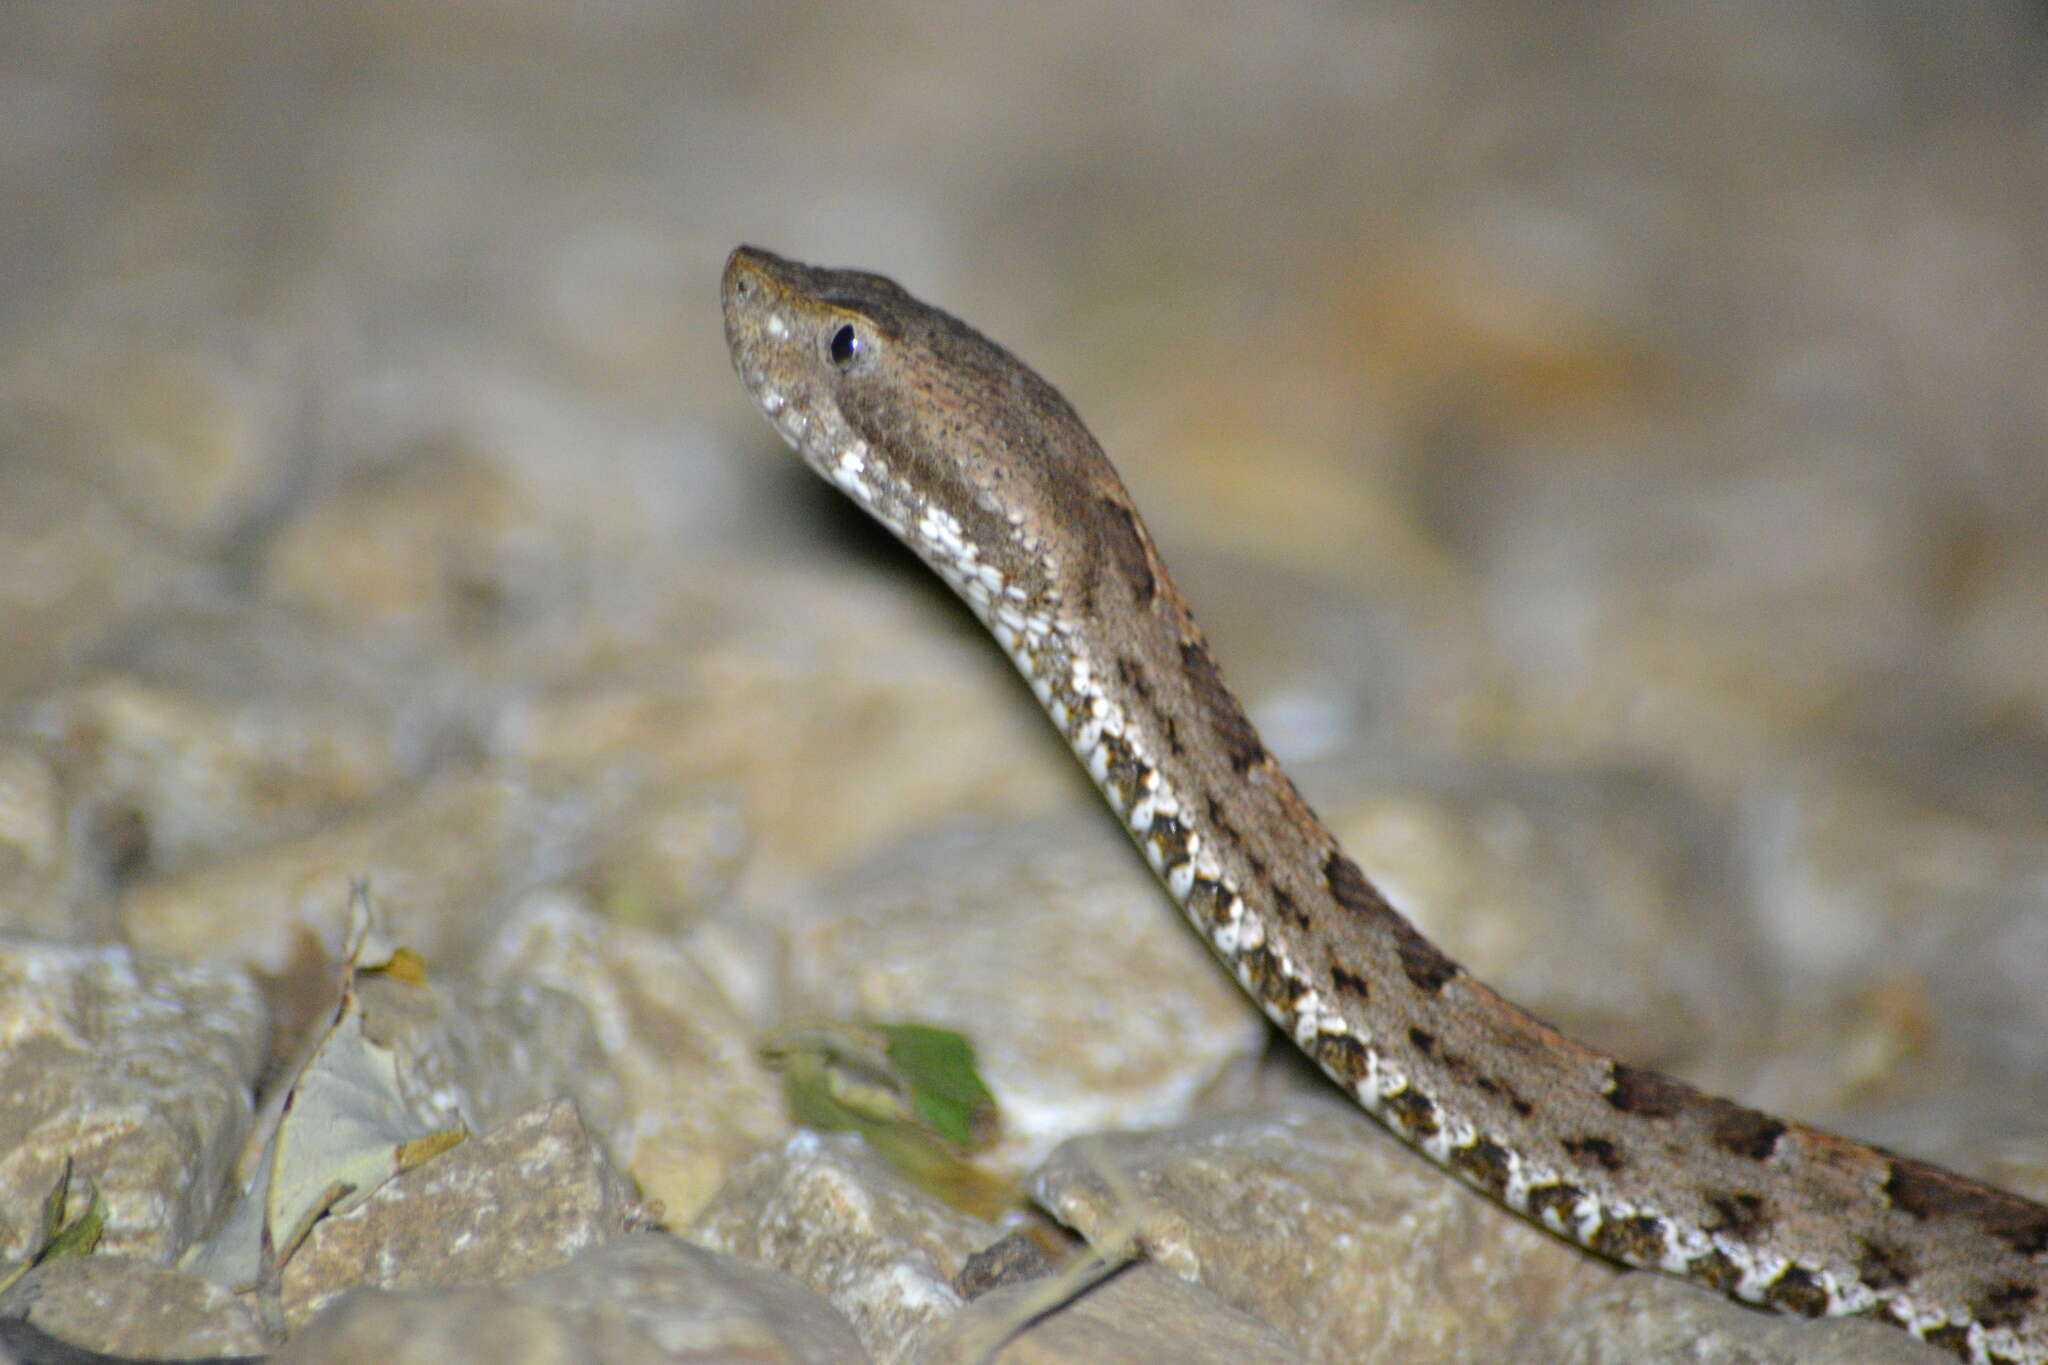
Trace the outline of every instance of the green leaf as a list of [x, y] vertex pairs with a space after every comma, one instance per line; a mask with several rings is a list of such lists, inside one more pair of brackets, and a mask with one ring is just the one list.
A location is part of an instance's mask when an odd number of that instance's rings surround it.
[[106, 1206], [97, 1188], [88, 1181], [82, 1183], [87, 1194], [86, 1207], [73, 1216], [69, 1209], [74, 1200], [72, 1158], [67, 1157], [61, 1173], [42, 1205], [38, 1242], [22, 1262], [0, 1263], [0, 1291], [4, 1289], [32, 1268], [54, 1259], [88, 1255], [96, 1249], [104, 1231]]
[[97, 1190], [93, 1190], [86, 1208], [48, 1240], [35, 1259], [36, 1264], [64, 1257], [89, 1255], [96, 1249], [103, 1233], [106, 1214], [105, 1202]]
[[965, 1154], [992, 1144], [999, 1129], [995, 1099], [975, 1070], [974, 1050], [961, 1034], [927, 1025], [832, 1022], [782, 1031], [763, 1045], [764, 1060], [785, 1073], [785, 1095], [794, 1120], [817, 1129], [856, 1132], [902, 1176], [967, 1212], [989, 1219], [1022, 1201], [1012, 1184], [977, 1167]]
[[921, 1024], [880, 1024], [879, 1029], [887, 1041], [887, 1057], [909, 1086], [913, 1113], [964, 1153], [990, 1146], [996, 1136], [996, 1107], [994, 1097], [978, 1075], [973, 1047], [960, 1033]]

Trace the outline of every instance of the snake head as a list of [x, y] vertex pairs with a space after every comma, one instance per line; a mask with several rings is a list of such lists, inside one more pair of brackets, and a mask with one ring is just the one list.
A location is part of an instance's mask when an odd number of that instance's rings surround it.
[[988, 593], [1050, 605], [1089, 585], [1063, 583], [1052, 528], [1081, 527], [1110, 516], [1123, 545], [1136, 544], [1141, 561], [1152, 553], [1120, 482], [1085, 426], [1058, 392], [1008, 351], [951, 315], [916, 299], [891, 280], [868, 272], [814, 267], [743, 245], [727, 261], [722, 284], [726, 334], [736, 369], [761, 411], [813, 469], [835, 484], [926, 559], [983, 614]]

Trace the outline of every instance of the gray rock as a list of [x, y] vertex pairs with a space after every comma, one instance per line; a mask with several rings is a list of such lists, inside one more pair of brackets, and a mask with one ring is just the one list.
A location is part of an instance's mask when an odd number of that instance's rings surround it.
[[638, 1365], [660, 1359], [652, 1343], [629, 1331], [594, 1334], [586, 1321], [567, 1320], [509, 1290], [495, 1288], [421, 1292], [366, 1291], [349, 1296], [270, 1357], [270, 1365], [351, 1365], [372, 1360], [393, 1365], [458, 1365], [503, 1362], [507, 1365], [563, 1365], [576, 1361], [618, 1365]]
[[263, 1057], [266, 1027], [260, 996], [247, 975], [221, 964], [165, 964], [117, 947], [92, 949], [15, 941], [0, 943], [0, 1089], [9, 1101], [0, 1107], [0, 1254], [18, 1258], [31, 1249], [42, 1204], [69, 1160], [107, 1201], [102, 1250], [165, 1260], [206, 1229], [224, 1193], [228, 1170], [251, 1119], [250, 1090]]
[[929, 1339], [917, 1359], [921, 1365], [1085, 1365], [1113, 1360], [1121, 1365], [1292, 1365], [1302, 1359], [1300, 1349], [1266, 1324], [1230, 1307], [1215, 1293], [1142, 1261], [1121, 1269], [1099, 1282], [1048, 1302], [1047, 1280], [995, 1290], [969, 1305]]
[[355, 629], [402, 629], [445, 639], [511, 608], [527, 596], [537, 556], [560, 550], [548, 544], [548, 510], [538, 489], [522, 485], [508, 470], [467, 454], [435, 452], [380, 468], [371, 467], [297, 512], [266, 547], [259, 586], [265, 597]]
[[1982, 578], [1965, 604], [1957, 631], [1958, 666], [1963, 686], [1987, 715], [2023, 715], [2034, 734], [2048, 734], [2048, 595], [2041, 588], [2048, 580], [2048, 555], [2036, 537], [2005, 548], [2002, 554], [1979, 568]]
[[0, 699], [55, 680], [79, 658], [148, 611], [191, 590], [205, 576], [201, 568], [149, 532], [105, 493], [66, 470], [64, 460], [45, 455], [42, 462], [16, 457], [0, 462], [0, 642]]
[[727, 904], [750, 855], [751, 833], [745, 813], [725, 787], [692, 781], [654, 790], [636, 803], [593, 856], [588, 897], [611, 920], [648, 929], [681, 932], [702, 921], [709, 909]]
[[629, 1181], [606, 1162], [602, 1150], [565, 1101], [531, 1111], [488, 1133], [470, 1139], [386, 1183], [350, 1212], [319, 1221], [284, 1269], [282, 1295], [287, 1326], [295, 1329], [343, 1294], [357, 1288], [424, 1289], [493, 1284], [554, 1266], [643, 1223]]
[[689, 1365], [709, 1361], [742, 1361], [773, 1365], [861, 1365], [865, 1358], [849, 1327], [823, 1300], [774, 1271], [658, 1234], [636, 1234], [587, 1250], [562, 1266], [500, 1288], [431, 1292], [364, 1291], [350, 1296], [317, 1320], [272, 1358], [274, 1365], [352, 1365], [371, 1358], [392, 1365]]
[[1318, 1362], [1484, 1361], [1502, 1359], [1523, 1320], [1546, 1315], [1610, 1276], [1603, 1267], [1449, 1180], [1353, 1109], [1332, 1098], [1287, 1102], [1263, 1113], [1202, 1120], [1150, 1134], [1100, 1135], [1074, 1139], [1059, 1149], [1029, 1183], [1041, 1205], [1100, 1247], [1134, 1231], [1146, 1257], [1205, 1286], [1233, 1307], [1269, 1324]]
[[62, 781], [54, 765], [31, 743], [0, 730], [0, 931], [25, 937], [80, 943], [111, 937], [112, 910], [97, 895], [97, 880], [77, 857]]
[[471, 974], [413, 984], [371, 974], [354, 983], [367, 1026], [378, 1043], [391, 1049], [400, 1085], [421, 1117], [483, 1133], [560, 1100], [573, 1101], [577, 1119], [614, 1157], [623, 1150], [627, 1113], [621, 1082], [599, 1038], [596, 1023], [583, 1003], [538, 983], [510, 975], [481, 980]]
[[33, 1269], [0, 1295], [0, 1318], [23, 1317], [41, 1331], [62, 1341], [107, 1354], [154, 1358], [257, 1354], [270, 1344], [255, 1314], [229, 1291], [200, 1276], [132, 1257], [96, 1255], [53, 1260]]
[[583, 772], [627, 764], [663, 789], [710, 782], [736, 795], [747, 815], [750, 881], [758, 889], [785, 890], [949, 817], [1039, 814], [1086, 799], [1086, 786], [1041, 716], [1009, 695], [1008, 665], [977, 632], [934, 630], [926, 603], [891, 590], [886, 581], [838, 568], [751, 556], [687, 560], [664, 571], [657, 600], [638, 605], [624, 622], [591, 612], [555, 626], [515, 660], [519, 705], [505, 709], [490, 736], [493, 753], [507, 761]]
[[[192, 643], [230, 650], [243, 665], [232, 690], [207, 691], [188, 676], [157, 681], [125, 671], [99, 673], [53, 689], [26, 709], [27, 728], [45, 741], [64, 777], [66, 793], [79, 824], [119, 876], [175, 872], [215, 856], [301, 833], [342, 816], [378, 793], [398, 775], [400, 752], [391, 721], [367, 695], [321, 696], [297, 677], [272, 690], [251, 681], [262, 669], [255, 641], [202, 639]], [[125, 820], [127, 847], [117, 847], [111, 828]]]
[[951, 1282], [969, 1256], [998, 1237], [994, 1227], [954, 1210], [895, 1176], [854, 1137], [804, 1132], [741, 1167], [687, 1232], [692, 1241], [777, 1268], [824, 1296], [851, 1321], [865, 1348], [881, 1363], [912, 1360], [921, 1337], [958, 1310], [962, 1301]]
[[120, 914], [124, 932], [139, 946], [178, 957], [234, 960], [273, 973], [282, 971], [306, 933], [331, 949], [341, 942], [350, 885], [366, 880], [380, 905], [386, 931], [443, 970], [462, 964], [477, 945], [480, 919], [522, 891], [570, 869], [602, 823], [615, 815], [620, 794], [599, 781], [551, 781], [489, 767], [443, 772], [308, 833], [176, 873], [146, 879], [125, 890]]
[[[587, 1010], [621, 1108], [585, 1119], [681, 1219], [782, 1122], [748, 1036], [780, 1012], [754, 948], [727, 957], [590, 927], [598, 913], [669, 928], [733, 900], [801, 899], [944, 820], [1077, 813], [1094, 797], [969, 614], [775, 444], [739, 395], [716, 335], [719, 257], [740, 236], [891, 270], [1009, 343], [1068, 391], [1127, 477], [1231, 679], [1306, 795], [1476, 964], [1645, 1063], [1684, 1056], [1690, 1078], [2048, 1192], [2042, 741], [2048, 736], [2048, 310], [2035, 306], [2048, 235], [2038, 3], [1891, 6], [1442, 3], [1214, 7], [1196, 24], [1174, 3], [987, 7], [973, 23], [935, 23], [918, 0], [792, 1], [767, 25], [752, 5], [625, 5], [605, 24], [555, 6], [201, 6], [8, 5], [0, 47], [7, 247], [0, 255], [0, 729], [24, 700], [66, 695], [104, 762], [29, 724], [9, 735], [48, 766], [0, 763], [0, 921], [75, 943], [113, 938], [116, 890], [151, 943], [291, 971], [367, 870], [440, 980], [528, 898], [577, 911], [523, 926], [516, 983], [552, 986]], [[664, 792], [715, 781], [745, 828], [745, 866], [668, 855], [663, 819], [635, 832], [588, 798], [620, 766]], [[1623, 762], [1682, 795], [1670, 824], [1742, 893], [1732, 903], [1686, 893], [1636, 824], [1572, 805], [1589, 766]], [[1351, 786], [1338, 769], [1402, 750], [1449, 751], [1480, 775], [1466, 794]], [[554, 1085], [567, 1050], [543, 1035], [465, 1054], [508, 1072], [486, 1107]], [[1021, 973], [972, 1022], [986, 1055], [1010, 1051], [1004, 1018], [1045, 1019]], [[1096, 1002], [1119, 1034], [1188, 988], [1165, 972]], [[568, 791], [564, 801], [438, 801], [476, 772]], [[217, 643], [224, 688], [143, 664]], [[1910, 800], [1838, 801], [1844, 757]], [[84, 695], [115, 677], [152, 711], [131, 726]], [[259, 640], [305, 664], [238, 693]], [[1693, 954], [1722, 937], [1767, 959], [1752, 975]], [[195, 599], [222, 624], [211, 637], [175, 619]], [[351, 790], [390, 753], [397, 789]], [[1108, 1027], [1078, 1069], [1114, 1074]], [[2000, 785], [2010, 820], [1972, 810]], [[1495, 786], [1504, 755], [1535, 780]]]
[[644, 1193], [678, 1226], [695, 1216], [739, 1162], [789, 1134], [779, 1082], [758, 1060], [759, 1019], [741, 1000], [757, 993], [750, 983], [770, 976], [770, 947], [757, 936], [726, 932], [717, 922], [704, 923], [682, 938], [606, 921], [564, 896], [537, 896], [525, 901], [501, 927], [479, 960], [479, 976], [511, 990], [540, 990], [577, 1003], [594, 1023], [602, 1056], [603, 1075], [572, 1084], [616, 1092], [616, 1118], [597, 1117], [615, 1159], [632, 1169]]
[[227, 537], [243, 529], [289, 478], [294, 461], [285, 427], [296, 419], [296, 405], [284, 392], [293, 366], [276, 334], [243, 348], [222, 347], [215, 336], [177, 329], [109, 326], [74, 316], [49, 329], [44, 340], [52, 366], [11, 398], [40, 408], [39, 443], [158, 537], [174, 544], [218, 553]]

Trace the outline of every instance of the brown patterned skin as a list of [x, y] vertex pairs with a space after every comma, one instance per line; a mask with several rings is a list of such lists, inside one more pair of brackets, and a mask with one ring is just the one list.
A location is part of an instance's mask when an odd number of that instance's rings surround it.
[[811, 267], [743, 247], [727, 263], [723, 291], [727, 337], [738, 372], [767, 416], [807, 461], [896, 533], [958, 591], [1002, 643], [1196, 929], [1272, 1019], [1387, 1128], [1446, 1169], [1523, 1216], [1602, 1257], [1693, 1278], [1743, 1301], [1801, 1315], [1873, 1315], [1974, 1362], [2048, 1362], [2048, 1208], [1958, 1175], [1756, 1111], [1606, 1056], [1556, 1032], [1473, 978], [1394, 911], [1303, 802], [1232, 695], [1120, 480], [1079, 418], [1050, 384], [975, 330], [874, 274]]

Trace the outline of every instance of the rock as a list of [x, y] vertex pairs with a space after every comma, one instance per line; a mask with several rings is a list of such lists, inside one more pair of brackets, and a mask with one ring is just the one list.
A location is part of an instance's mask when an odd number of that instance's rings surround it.
[[634, 805], [592, 858], [587, 896], [609, 921], [656, 931], [683, 932], [712, 908], [729, 902], [750, 858], [752, 835], [746, 814], [728, 791], [693, 783], [652, 791]]
[[[488, 1111], [567, 1089], [594, 1135], [684, 1219], [784, 1121], [752, 1040], [781, 1019], [776, 959], [742, 920], [774, 902], [832, 905], [893, 850], [934, 846], [940, 822], [1080, 815], [1095, 799], [993, 644], [909, 555], [780, 447], [743, 399], [718, 340], [716, 277], [735, 222], [889, 271], [1008, 343], [1067, 391], [1120, 469], [1266, 743], [1405, 905], [1516, 997], [1695, 1080], [2048, 1193], [2048, 866], [2047, 310], [2035, 304], [2048, 251], [2039, 3], [1953, 6], [1683, 5], [1350, 4], [1213, 7], [1200, 23], [1135, 21], [1125, 5], [991, 6], [972, 23], [931, 24], [915, 3], [804, 4], [769, 27], [752, 5], [490, 7], [127, 5], [9, 5], [0, 26], [0, 175], [9, 222], [0, 262], [0, 922], [71, 941], [141, 941], [311, 980], [352, 876], [366, 871], [452, 1002], [416, 1069]], [[1107, 1116], [1062, 1078], [1105, 1077], [1208, 967], [1109, 985], [1066, 1073], [1033, 1053], [1066, 981], [996, 980], [968, 1022], [1036, 1144], [1161, 1100], [1166, 1124], [1236, 1085], [1233, 1065], [1200, 1097], [1118, 1084]], [[1896, 767], [1909, 800], [1841, 801], [1833, 765]], [[844, 1000], [889, 974], [833, 948]], [[730, 825], [654, 809], [710, 791]], [[1402, 751], [1463, 772], [1376, 777]], [[1640, 810], [1606, 765], [1648, 769]]]
[[256, 1354], [266, 1350], [269, 1343], [255, 1314], [229, 1291], [198, 1275], [118, 1254], [54, 1259], [33, 1269], [0, 1295], [0, 1318], [22, 1317], [45, 1334], [76, 1346], [112, 1355], [153, 1358]]
[[[78, 824], [97, 836], [116, 876], [174, 872], [205, 858], [306, 831], [361, 804], [396, 777], [398, 755], [390, 726], [367, 705], [323, 704], [303, 689], [288, 697], [199, 695], [188, 686], [158, 685], [125, 673], [107, 673], [69, 684], [37, 700], [27, 713], [30, 730], [45, 738], [62, 772]], [[111, 840], [107, 831], [125, 826], [121, 840]]]
[[1707, 1290], [1665, 1276], [1629, 1273], [1565, 1308], [1556, 1318], [1528, 1332], [1512, 1357], [1563, 1365], [1946, 1365], [1953, 1357], [1896, 1329], [1865, 1320], [1804, 1321], [1743, 1307]]
[[274, 1355], [271, 1365], [350, 1365], [373, 1359], [389, 1365], [660, 1365], [741, 1360], [769, 1365], [862, 1365], [865, 1359], [848, 1325], [824, 1301], [777, 1272], [659, 1234], [644, 1233], [613, 1239], [559, 1267], [498, 1288], [431, 1292], [368, 1291], [348, 1296]]
[[1116, 1270], [1100, 1282], [1060, 1293], [1045, 1280], [993, 1290], [959, 1313], [929, 1339], [916, 1359], [919, 1365], [1087, 1365], [1108, 1360], [1127, 1365], [1292, 1365], [1303, 1358], [1300, 1349], [1266, 1324], [1232, 1308], [1214, 1293], [1147, 1262]]
[[74, 854], [62, 784], [56, 770], [32, 744], [0, 734], [0, 932], [55, 941], [84, 942], [111, 937], [111, 910], [92, 893], [99, 889]]
[[102, 317], [99, 327], [73, 316], [53, 336], [34, 399], [43, 401], [44, 436], [63, 465], [83, 471], [140, 523], [174, 543], [213, 551], [275, 497], [289, 475], [291, 443], [282, 430], [298, 405], [279, 385], [285, 378], [280, 335], [269, 335], [240, 348], [150, 336], [133, 318], [112, 337]]
[[0, 741], [0, 884], [19, 877], [48, 877], [62, 865], [66, 852], [58, 778], [48, 763], [29, 745], [10, 737]]
[[994, 1227], [952, 1209], [895, 1176], [855, 1138], [804, 1132], [742, 1166], [687, 1231], [691, 1241], [773, 1266], [824, 1296], [851, 1321], [866, 1351], [885, 1364], [914, 1359], [921, 1338], [959, 1309], [962, 1301], [950, 1283], [972, 1253], [997, 1239]]
[[1036, 1163], [1068, 1132], [1170, 1123], [1187, 1115], [1201, 1093], [1260, 1054], [1267, 1025], [1180, 917], [1128, 842], [1105, 818], [1081, 818], [988, 828], [958, 825], [906, 842], [846, 873], [791, 918], [790, 995], [809, 1013], [931, 1023], [959, 1030], [976, 1046], [980, 1070], [1003, 1107], [1003, 1141], [988, 1160], [1023, 1168]]
[[161, 543], [98, 491], [60, 471], [61, 463], [0, 460], [0, 700], [54, 680], [79, 657], [139, 616], [192, 589], [204, 573]]
[[251, 1119], [250, 1095], [266, 1040], [266, 1020], [256, 988], [244, 974], [220, 964], [178, 965], [151, 960], [120, 947], [88, 949], [16, 941], [0, 944], [0, 1094], [9, 1098], [0, 1108], [0, 1255], [18, 1258], [33, 1248], [40, 1208], [69, 1162], [107, 1201], [102, 1250], [164, 1261], [206, 1229], [224, 1195], [228, 1169]]
[[392, 1052], [399, 1083], [423, 1120], [485, 1132], [563, 1100], [572, 1103], [578, 1122], [611, 1151], [622, 1150], [629, 1118], [619, 1076], [610, 1064], [593, 1019], [581, 1003], [539, 983], [512, 978], [430, 977], [421, 985], [372, 974], [354, 983], [370, 1036]]
[[[1310, 481], [1289, 487], [1272, 479], [1266, 450], [1251, 461], [1238, 437], [1208, 445], [1212, 432], [1187, 432], [1191, 444], [1175, 448], [1174, 476], [1146, 498], [1153, 526], [1179, 501], [1200, 538], [1173, 543], [1170, 564], [1265, 744], [1291, 768], [1380, 736], [1425, 737], [1449, 747], [1476, 736], [1498, 709], [1496, 661], [1473, 581], [1416, 520], [1404, 497], [1334, 448], [1273, 450], [1270, 456]], [[1215, 496], [1234, 508], [1272, 501], [1276, 520], [1261, 520], [1255, 511], [1224, 518], [1198, 516], [1195, 505]]]
[[593, 1336], [589, 1321], [564, 1317], [509, 1290], [493, 1288], [410, 1292], [367, 1291], [347, 1297], [268, 1358], [270, 1365], [358, 1365], [369, 1360], [388, 1365], [562, 1365], [583, 1361], [596, 1365], [646, 1365], [667, 1359], [652, 1342], [630, 1331]]
[[1201, 1120], [1154, 1133], [1086, 1136], [1064, 1144], [1029, 1182], [1038, 1203], [1100, 1247], [1134, 1231], [1146, 1255], [1164, 1268], [1208, 1287], [1232, 1307], [1269, 1324], [1313, 1360], [1333, 1362], [1504, 1360], [1523, 1321], [1544, 1316], [1610, 1277], [1602, 1265], [1503, 1212], [1403, 1148], [1358, 1111], [1334, 1099], [1302, 1099], [1260, 1113]]
[[506, 713], [492, 735], [493, 750], [507, 760], [581, 771], [629, 762], [661, 784], [712, 783], [736, 793], [748, 819], [752, 855], [747, 884], [783, 891], [947, 817], [1031, 815], [1089, 800], [1087, 787], [1044, 720], [1015, 696], [1006, 663], [985, 638], [963, 625], [934, 629], [929, 600], [896, 592], [881, 576], [748, 558], [693, 560], [668, 572], [659, 603], [550, 635], [519, 667], [531, 694]]
[[542, 896], [528, 900], [505, 922], [478, 962], [481, 979], [550, 992], [577, 1003], [594, 1023], [607, 1086], [616, 1093], [616, 1119], [605, 1117], [603, 1131], [616, 1158], [631, 1170], [643, 1191], [678, 1226], [695, 1216], [738, 1163], [789, 1132], [778, 1082], [756, 1055], [772, 945], [708, 921], [681, 939], [607, 921], [563, 897]]
[[552, 1267], [641, 1224], [643, 1216], [627, 1179], [609, 1165], [600, 1147], [566, 1101], [538, 1107], [489, 1132], [468, 1140], [384, 1184], [359, 1207], [319, 1221], [283, 1270], [282, 1295], [287, 1325], [296, 1330], [338, 1297], [362, 1287], [398, 1290], [490, 1285]]
[[964, 1300], [972, 1301], [995, 1289], [1039, 1279], [1051, 1274], [1051, 1266], [1038, 1246], [1022, 1233], [1012, 1233], [972, 1254], [952, 1280], [952, 1287]]
[[267, 546], [262, 589], [275, 599], [359, 628], [405, 627], [445, 639], [486, 623], [518, 597], [535, 570], [534, 560], [548, 533], [544, 510], [503, 471], [481, 460], [434, 452], [367, 473], [302, 509]]
[[604, 821], [614, 817], [621, 793], [598, 781], [546, 780], [494, 769], [454, 770], [440, 774], [305, 835], [172, 875], [145, 879], [125, 891], [120, 918], [127, 936], [140, 947], [176, 957], [230, 960], [274, 974], [285, 968], [302, 936], [310, 934], [331, 951], [339, 946], [351, 884], [366, 881], [382, 910], [385, 931], [444, 971], [461, 965], [478, 944], [486, 911], [501, 908], [518, 893], [572, 867]]

